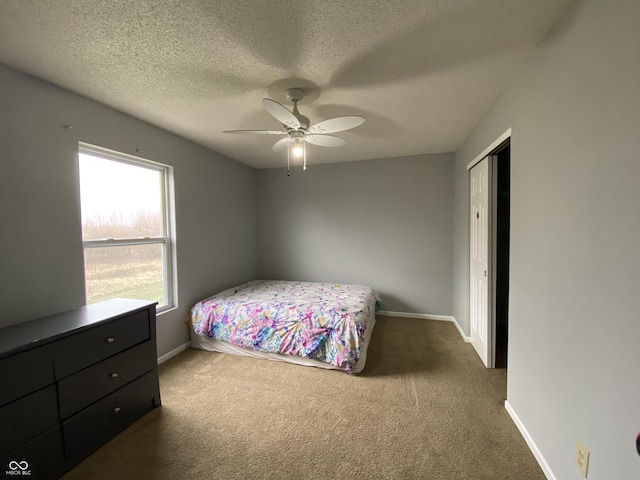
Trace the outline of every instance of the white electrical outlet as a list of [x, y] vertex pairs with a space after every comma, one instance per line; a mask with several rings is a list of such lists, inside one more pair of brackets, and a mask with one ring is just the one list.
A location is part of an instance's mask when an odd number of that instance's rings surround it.
[[575, 460], [576, 465], [578, 469], [583, 475], [586, 479], [587, 478], [589, 458], [590, 453], [588, 449], [579, 441], [577, 441], [576, 455]]

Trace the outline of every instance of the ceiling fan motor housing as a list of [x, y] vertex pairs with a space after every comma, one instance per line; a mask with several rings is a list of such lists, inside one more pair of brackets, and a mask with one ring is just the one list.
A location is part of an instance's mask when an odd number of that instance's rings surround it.
[[289, 137], [292, 142], [299, 142], [303, 141], [304, 137], [304, 132], [297, 130], [293, 131], [289, 131]]

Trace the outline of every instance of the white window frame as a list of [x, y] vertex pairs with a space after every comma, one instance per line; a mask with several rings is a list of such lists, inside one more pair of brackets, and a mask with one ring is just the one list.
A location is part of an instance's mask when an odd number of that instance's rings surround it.
[[162, 187], [161, 192], [161, 203], [163, 223], [163, 236], [116, 239], [83, 240], [83, 249], [122, 246], [158, 244], [163, 245], [163, 286], [166, 305], [157, 308], [157, 314], [177, 308], [177, 281], [175, 256], [175, 211], [173, 199], [173, 167], [168, 165], [131, 155], [88, 144], [83, 142], [79, 142], [78, 153], [98, 157], [104, 159], [156, 171], [160, 174]]

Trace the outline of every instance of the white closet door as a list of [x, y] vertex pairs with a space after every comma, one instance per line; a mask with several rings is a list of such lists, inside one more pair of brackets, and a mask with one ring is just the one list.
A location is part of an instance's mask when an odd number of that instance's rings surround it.
[[490, 364], [492, 357], [491, 353], [490, 328], [490, 296], [489, 282], [490, 216], [490, 157], [486, 157], [473, 167], [470, 171], [470, 306], [469, 304], [471, 342], [486, 367], [494, 367]]

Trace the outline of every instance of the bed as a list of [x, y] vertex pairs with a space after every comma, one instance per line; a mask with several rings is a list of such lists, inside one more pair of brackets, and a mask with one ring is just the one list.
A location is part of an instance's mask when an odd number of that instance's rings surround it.
[[368, 286], [323, 283], [256, 280], [224, 291], [197, 303], [191, 310], [187, 320], [191, 326], [191, 346], [195, 348], [288, 362], [303, 365], [342, 370], [351, 373], [358, 373], [363, 370], [366, 360], [366, 353], [375, 321], [375, 312], [379, 309], [380, 300], [377, 294]]

